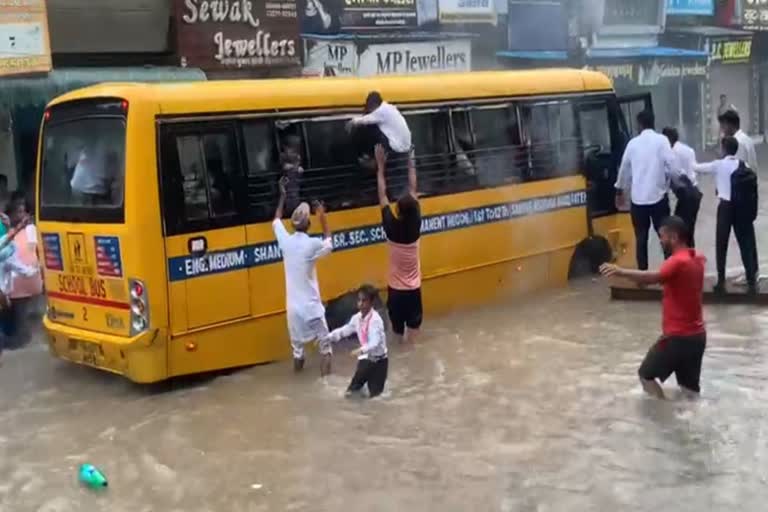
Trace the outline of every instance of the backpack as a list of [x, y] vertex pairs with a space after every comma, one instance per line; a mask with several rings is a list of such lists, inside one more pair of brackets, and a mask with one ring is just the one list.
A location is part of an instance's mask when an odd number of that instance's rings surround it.
[[758, 208], [758, 179], [756, 174], [745, 162], [740, 160], [737, 169], [731, 174], [731, 201], [734, 220], [741, 222], [753, 222], [757, 218]]

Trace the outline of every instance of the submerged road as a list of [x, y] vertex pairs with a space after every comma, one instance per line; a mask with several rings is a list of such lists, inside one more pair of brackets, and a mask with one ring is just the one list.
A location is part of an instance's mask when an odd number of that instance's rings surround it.
[[[427, 322], [423, 338], [412, 348], [392, 347], [388, 391], [374, 401], [349, 401], [341, 398], [356, 363], [339, 351], [335, 375], [325, 382], [318, 379], [315, 359], [303, 376], [294, 376], [288, 363], [255, 367], [211, 378], [182, 380], [162, 388], [142, 388], [107, 374], [53, 360], [40, 342], [4, 355], [0, 375], [0, 511], [228, 512], [275, 511], [537, 511], [713, 511], [736, 510], [762, 512], [768, 499], [768, 345], [768, 310], [747, 306], [707, 307], [709, 342], [703, 369], [702, 397], [698, 402], [652, 400], [640, 394], [635, 371], [660, 325], [659, 304], [611, 302], [605, 281], [586, 279], [564, 289]], [[107, 492], [91, 493], [77, 485], [77, 466], [86, 461], [101, 467], [111, 482]], [[713, 197], [710, 183], [706, 183], [705, 204], [697, 236], [713, 267]], [[757, 232], [766, 269], [768, 238], [763, 220]], [[738, 252], [733, 248], [730, 264], [739, 267]]]

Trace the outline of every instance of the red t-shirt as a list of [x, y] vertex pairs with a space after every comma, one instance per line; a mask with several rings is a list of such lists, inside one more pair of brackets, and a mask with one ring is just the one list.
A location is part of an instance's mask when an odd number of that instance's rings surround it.
[[703, 318], [702, 301], [705, 262], [705, 258], [693, 249], [679, 249], [661, 266], [660, 273], [663, 286], [662, 315], [662, 331], [665, 336], [689, 336], [703, 333], [705, 329]]

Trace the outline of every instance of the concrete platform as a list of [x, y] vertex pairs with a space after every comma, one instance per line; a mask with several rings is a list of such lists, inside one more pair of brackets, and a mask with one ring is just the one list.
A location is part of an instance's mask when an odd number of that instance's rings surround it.
[[[768, 288], [765, 283], [758, 283], [758, 296], [747, 295], [747, 288], [744, 284], [730, 280], [726, 280], [726, 293], [718, 294], [713, 291], [717, 276], [705, 276], [703, 299], [705, 304], [751, 304], [768, 306]], [[660, 301], [662, 297], [662, 291], [660, 286], [640, 287], [623, 279], [615, 279], [611, 286], [611, 299], [626, 301]]]

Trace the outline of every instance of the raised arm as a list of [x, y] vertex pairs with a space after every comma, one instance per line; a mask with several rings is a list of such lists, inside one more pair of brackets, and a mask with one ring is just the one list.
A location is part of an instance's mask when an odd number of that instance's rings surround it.
[[377, 165], [377, 186], [379, 203], [382, 208], [386, 207], [389, 203], [386, 190], [386, 176], [385, 178], [387, 156], [385, 148], [381, 143], [375, 146], [375, 157]]
[[417, 178], [415, 162], [415, 153], [412, 149], [409, 154], [408, 161], [408, 182], [409, 192], [413, 197], [417, 197]]
[[286, 191], [287, 181], [287, 177], [282, 177], [279, 181], [279, 198], [275, 214], [275, 219], [283, 219], [287, 192]]

